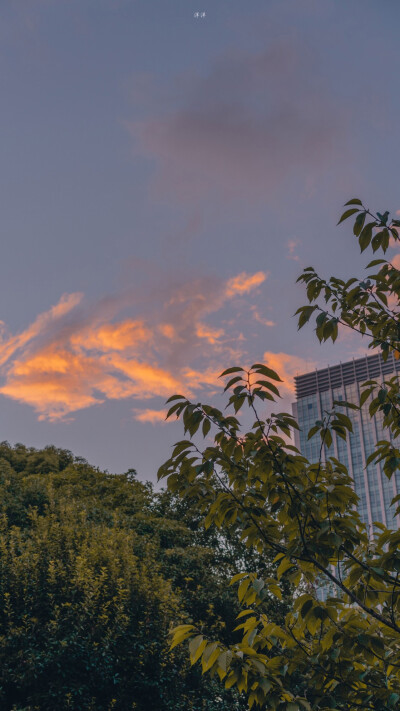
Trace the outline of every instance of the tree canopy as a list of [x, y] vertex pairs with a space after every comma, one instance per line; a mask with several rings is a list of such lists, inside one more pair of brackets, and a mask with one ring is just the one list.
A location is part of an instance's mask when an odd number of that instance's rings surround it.
[[[247, 705], [236, 689], [224, 690], [215, 681], [201, 676], [200, 670], [191, 667], [183, 649], [169, 653], [169, 631], [174, 626], [197, 619], [227, 644], [234, 642], [233, 624], [240, 608], [233, 590], [227, 586], [231, 575], [251, 564], [263, 575], [272, 567], [271, 561], [250, 552], [236, 539], [222, 534], [212, 527], [206, 532], [200, 525], [199, 513], [166, 491], [154, 491], [150, 484], [138, 481], [134, 469], [120, 476], [102, 472], [67, 451], [51, 447], [40, 450], [0, 443], [0, 707], [6, 711], [62, 711], [66, 709], [106, 711], [146, 711], [150, 708], [159, 711], [242, 711]], [[277, 620], [284, 619], [290, 601], [288, 587], [285, 600], [271, 603], [270, 614]]]
[[[288, 413], [263, 415], [264, 405], [278, 397], [280, 376], [260, 362], [249, 368], [231, 367], [224, 371], [229, 412], [176, 395], [171, 397], [169, 415], [181, 416], [187, 438], [177, 443], [169, 460], [160, 469], [159, 478], [166, 478], [169, 491], [196, 505], [206, 526], [229, 532], [261, 557], [273, 555], [277, 568], [265, 577], [250, 566], [232, 578], [241, 608], [235, 625], [241, 640], [228, 644], [196, 620], [173, 630], [172, 650], [188, 640], [190, 662], [221, 681], [224, 688], [236, 688], [248, 697], [249, 707], [258, 706], [271, 711], [327, 711], [331, 709], [385, 711], [400, 708], [400, 533], [377, 522], [371, 535], [356, 510], [357, 498], [345, 465], [331, 454], [332, 437], [347, 439], [352, 434], [352, 418], [358, 409], [381, 416], [386, 438], [379, 441], [368, 462], [380, 462], [388, 479], [400, 469], [400, 390], [397, 376], [365, 382], [360, 402], [334, 401], [308, 435], [321, 438], [319, 462], [309, 462], [289, 440], [297, 421]], [[400, 356], [400, 270], [383, 257], [370, 262], [362, 279], [321, 278], [311, 266], [305, 269], [298, 280], [306, 286], [308, 304], [297, 309], [299, 329], [314, 318], [317, 339], [336, 341], [339, 325], [359, 333], [372, 349], [378, 349], [386, 360], [391, 352], [397, 360]], [[353, 231], [362, 251], [384, 252], [399, 241], [400, 220], [390, 220], [389, 212], [373, 213], [359, 199], [351, 199], [339, 222], [354, 219]], [[292, 607], [280, 623], [267, 612], [272, 597], [281, 598], [283, 586], [288, 583], [297, 588]], [[247, 431], [242, 427], [238, 414], [248, 407], [255, 424]], [[328, 583], [333, 591], [325, 600], [318, 590]]]

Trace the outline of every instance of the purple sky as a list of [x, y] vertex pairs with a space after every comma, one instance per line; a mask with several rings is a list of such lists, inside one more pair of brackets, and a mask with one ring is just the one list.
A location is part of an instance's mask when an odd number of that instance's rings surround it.
[[345, 334], [336, 346], [319, 346], [310, 329], [298, 333], [293, 313], [305, 300], [303, 289], [294, 283], [303, 266], [313, 265], [325, 276], [359, 274], [369, 255], [362, 256], [348, 226], [335, 227], [343, 202], [359, 196], [373, 208], [395, 212], [400, 206], [398, 189], [400, 92], [399, 3], [369, 0], [204, 0], [7, 0], [0, 7], [0, 88], [2, 101], [0, 155], [2, 259], [0, 265], [1, 342], [0, 438], [40, 447], [53, 442], [115, 473], [135, 467], [141, 478], [152, 478], [181, 432], [181, 425], [162, 423], [165, 399], [178, 390], [203, 401], [218, 401], [218, 373], [226, 367], [264, 360], [286, 377], [281, 408], [289, 409], [293, 374], [359, 355], [365, 347]]

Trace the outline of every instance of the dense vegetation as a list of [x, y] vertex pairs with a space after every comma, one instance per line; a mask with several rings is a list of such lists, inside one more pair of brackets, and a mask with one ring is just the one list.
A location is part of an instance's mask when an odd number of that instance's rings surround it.
[[[215, 525], [221, 532], [239, 528], [248, 548], [264, 556], [275, 555], [279, 565], [275, 576], [260, 576], [252, 566], [234, 578], [242, 608], [240, 641], [229, 645], [197, 623], [179, 626], [174, 632], [173, 647], [188, 639], [190, 659], [201, 663], [202, 670], [247, 694], [250, 707], [261, 707], [266, 711], [397, 711], [400, 707], [400, 532], [375, 521], [371, 533], [356, 511], [357, 499], [345, 463], [337, 458], [337, 442], [353, 437], [353, 424], [360, 418], [380, 417], [384, 433], [365, 463], [379, 463], [389, 480], [400, 470], [400, 380], [396, 372], [362, 383], [359, 401], [332, 400], [307, 435], [319, 439], [319, 460], [311, 463], [287, 440], [291, 430], [299, 426], [288, 413], [265, 415], [264, 401], [273, 401], [278, 394], [279, 375], [260, 362], [249, 368], [231, 367], [221, 375], [227, 376], [228, 413], [206, 404], [192, 403], [180, 395], [171, 396], [169, 414], [181, 416], [187, 438], [177, 444], [171, 458], [160, 468], [160, 477], [166, 477], [170, 491], [196, 503], [206, 526]], [[379, 258], [368, 263], [364, 278], [323, 278], [309, 266], [298, 279], [306, 285], [308, 304], [297, 309], [300, 328], [313, 319], [318, 341], [336, 340], [340, 326], [362, 335], [366, 346], [379, 350], [383, 359], [400, 359], [400, 274], [396, 259]], [[359, 199], [351, 199], [339, 222], [350, 219], [362, 252], [367, 249], [385, 252], [399, 241], [400, 220], [389, 218], [389, 211], [372, 213]], [[280, 597], [284, 580], [301, 587], [282, 625], [271, 616], [266, 603], [271, 593]], [[250, 430], [243, 426], [239, 414], [248, 407], [254, 423]], [[324, 601], [321, 597], [321, 580], [331, 591]], [[398, 492], [392, 503], [400, 516]]]
[[[40, 451], [2, 442], [0, 449], [0, 704], [2, 711], [108, 710], [207, 711], [244, 710], [247, 701], [235, 690], [223, 690], [215, 680], [203, 679], [197, 667], [191, 667], [183, 650], [169, 651], [169, 631], [175, 624], [196, 621], [228, 643], [235, 641], [234, 622], [239, 609], [234, 589], [227, 586], [232, 575], [250, 565], [264, 575], [272, 564], [247, 551], [231, 531], [221, 536], [214, 527], [205, 532], [200, 523], [201, 519], [188, 504], [138, 481], [133, 469], [121, 476], [101, 472], [67, 451], [49, 447]], [[288, 605], [270, 599], [270, 613], [281, 621]]]

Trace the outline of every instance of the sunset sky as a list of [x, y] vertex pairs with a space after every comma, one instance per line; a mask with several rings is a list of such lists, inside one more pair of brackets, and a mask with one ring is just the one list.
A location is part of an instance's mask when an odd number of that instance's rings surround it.
[[370, 256], [362, 255], [348, 225], [335, 227], [343, 202], [360, 196], [371, 208], [394, 213], [400, 209], [399, 171], [400, 157], [400, 5], [397, 0], [135, 0], [4, 0], [0, 7], [0, 181], [2, 258], [0, 262], [0, 439], [40, 447], [53, 442], [114, 473], [136, 468], [141, 479], [151, 479], [182, 433], [179, 423], [164, 423], [165, 399], [177, 391], [199, 400], [219, 403], [219, 372], [230, 365], [247, 365], [264, 359], [284, 377], [282, 410], [291, 407], [294, 374], [363, 354], [366, 345], [344, 333], [336, 345], [320, 346], [310, 328], [298, 333], [293, 313], [305, 301], [304, 290], [294, 283], [302, 268], [313, 264], [326, 277], [359, 275]]

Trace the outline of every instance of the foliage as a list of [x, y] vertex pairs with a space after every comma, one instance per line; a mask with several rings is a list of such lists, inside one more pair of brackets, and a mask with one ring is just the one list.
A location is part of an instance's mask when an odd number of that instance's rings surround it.
[[[244, 544], [231, 544], [212, 527], [206, 534], [200, 526], [198, 514], [166, 492], [154, 492], [150, 484], [138, 482], [134, 469], [121, 476], [101, 472], [65, 450], [48, 447], [40, 451], [2, 442], [0, 446], [0, 709], [52, 711], [68, 709], [87, 710], [146, 711], [150, 708], [162, 711], [239, 711], [246, 706], [236, 690], [223, 691], [214, 680], [203, 678], [197, 668], [191, 667], [182, 649], [169, 654], [168, 631], [179, 622], [188, 623], [196, 618], [228, 643], [234, 639], [224, 620], [233, 621], [239, 610], [237, 599], [226, 583], [237, 569], [236, 558], [245, 566], [248, 554]], [[285, 602], [271, 611], [279, 620], [288, 608]], [[254, 555], [252, 563], [265, 572], [266, 566]]]
[[[229, 377], [225, 389], [229, 395], [228, 405], [236, 413], [227, 415], [208, 405], [193, 403], [178, 395], [171, 397], [169, 415], [181, 416], [188, 438], [177, 443], [171, 457], [160, 469], [159, 476], [167, 478], [169, 490], [198, 506], [206, 528], [213, 525], [221, 531], [231, 531], [261, 556], [274, 554], [278, 566], [275, 574], [263, 576], [250, 567], [232, 578], [242, 608], [236, 624], [242, 638], [230, 645], [192, 622], [174, 629], [172, 649], [188, 639], [190, 659], [200, 664], [203, 671], [246, 694], [250, 707], [284, 711], [331, 709], [385, 711], [400, 708], [400, 533], [377, 523], [371, 538], [355, 509], [357, 501], [346, 467], [333, 456], [324, 456], [335, 435], [346, 440], [352, 428], [351, 411], [363, 407], [382, 415], [387, 434], [369, 460], [380, 461], [389, 479], [400, 467], [400, 450], [396, 439], [400, 432], [400, 393], [397, 377], [367, 382], [360, 403], [336, 402], [308, 435], [321, 437], [320, 461], [311, 464], [290, 442], [290, 432], [298, 426], [290, 414], [283, 413], [262, 417], [260, 407], [278, 397], [279, 376], [261, 363], [247, 369], [232, 366], [221, 375]], [[367, 338], [371, 348], [379, 348], [385, 360], [392, 351], [397, 359], [400, 354], [400, 271], [386, 259], [370, 261], [365, 279], [323, 279], [309, 266], [298, 280], [306, 284], [309, 304], [298, 309], [299, 328], [315, 317], [318, 340], [336, 339], [339, 325], [353, 329]], [[352, 217], [362, 252], [371, 245], [373, 251], [389, 249], [390, 239], [397, 243], [399, 220], [389, 220], [389, 212], [373, 214], [357, 198], [348, 202], [340, 223]], [[292, 606], [281, 623], [271, 618], [266, 607], [272, 596], [280, 598], [284, 581], [299, 587]], [[237, 413], [247, 406], [255, 419], [251, 430], [243, 432]], [[332, 585], [335, 592], [324, 601], [316, 592], [322, 580]]]

